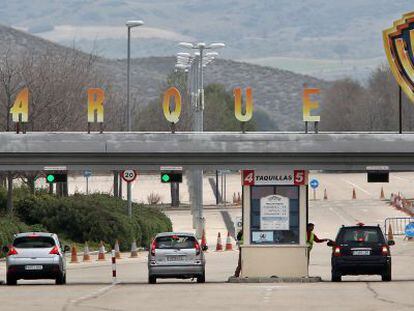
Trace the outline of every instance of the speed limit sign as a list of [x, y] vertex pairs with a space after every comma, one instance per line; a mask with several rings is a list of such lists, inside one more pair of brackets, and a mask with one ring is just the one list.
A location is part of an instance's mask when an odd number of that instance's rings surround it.
[[135, 180], [137, 176], [137, 172], [134, 170], [126, 170], [121, 172], [121, 177], [125, 182], [129, 183]]

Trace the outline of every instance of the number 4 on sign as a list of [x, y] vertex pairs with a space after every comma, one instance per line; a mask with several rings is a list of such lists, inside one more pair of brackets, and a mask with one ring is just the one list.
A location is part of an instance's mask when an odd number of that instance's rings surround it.
[[16, 123], [16, 132], [19, 133], [19, 129], [20, 123], [27, 123], [28, 121], [28, 115], [29, 95], [29, 91], [27, 87], [22, 90], [19, 93], [16, 98], [12, 107], [11, 106], [10, 112], [12, 115], [12, 121]]

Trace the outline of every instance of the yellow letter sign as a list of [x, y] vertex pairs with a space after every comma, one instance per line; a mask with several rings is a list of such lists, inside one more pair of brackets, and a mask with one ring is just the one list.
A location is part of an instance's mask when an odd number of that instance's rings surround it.
[[[176, 124], [179, 120], [179, 119], [181, 112], [181, 97], [180, 93], [178, 89], [174, 87], [170, 87], [164, 94], [163, 103], [163, 111], [164, 115], [168, 122]], [[174, 101], [175, 105], [173, 110], [171, 110], [170, 103], [170, 97], [174, 97]]]
[[317, 101], [312, 101], [311, 99], [311, 95], [318, 95], [320, 92], [320, 90], [316, 88], [305, 88], [303, 94], [303, 121], [308, 122], [319, 122], [320, 120], [320, 116], [313, 116], [311, 115], [311, 111], [319, 108], [319, 102]]
[[242, 92], [241, 88], [235, 88], [233, 94], [234, 92], [235, 104], [235, 117], [241, 122], [247, 122], [252, 119], [253, 113], [253, 103], [252, 90], [249, 86], [246, 89], [246, 105], [245, 112], [243, 115], [242, 110]]
[[[103, 123], [104, 121], [104, 105], [103, 107], [105, 97], [104, 92], [105, 91], [100, 88], [90, 88], [92, 89], [88, 89], [88, 122], [91, 123], [97, 122], [99, 123]], [[96, 112], [96, 121], [95, 118], [95, 110]]]
[[12, 118], [13, 122], [28, 122], [28, 117], [29, 95], [29, 91], [27, 87], [20, 91], [16, 98], [13, 106], [11, 107], [10, 112], [12, 114]]

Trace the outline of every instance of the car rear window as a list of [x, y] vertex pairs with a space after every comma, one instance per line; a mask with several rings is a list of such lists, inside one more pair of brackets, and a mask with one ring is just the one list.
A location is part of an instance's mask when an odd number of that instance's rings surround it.
[[14, 247], [19, 248], [51, 248], [55, 246], [55, 244], [54, 239], [50, 237], [36, 236], [29, 236], [25, 237], [19, 237], [14, 240], [13, 245]]
[[173, 236], [168, 236], [158, 237], [156, 240], [156, 248], [159, 249], [187, 249], [194, 248], [195, 246], [196, 241], [194, 237], [190, 236], [172, 235]]
[[338, 238], [338, 242], [343, 243], [383, 243], [384, 241], [383, 234], [379, 228], [365, 228], [346, 228], [342, 229]]

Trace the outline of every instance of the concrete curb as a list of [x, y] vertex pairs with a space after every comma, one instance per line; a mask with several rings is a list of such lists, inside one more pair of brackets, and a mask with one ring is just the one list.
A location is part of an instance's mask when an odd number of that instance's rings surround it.
[[264, 277], [242, 278], [238, 278], [233, 276], [228, 278], [228, 283], [315, 283], [320, 282], [322, 281], [321, 277], [293, 277], [289, 278], [269, 277]]

